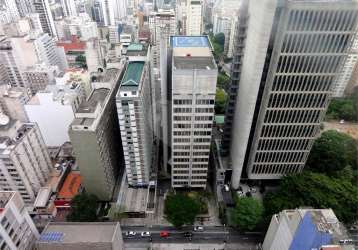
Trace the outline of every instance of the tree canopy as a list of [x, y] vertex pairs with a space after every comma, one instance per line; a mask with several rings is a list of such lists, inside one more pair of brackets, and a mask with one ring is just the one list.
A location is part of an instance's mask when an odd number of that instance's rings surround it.
[[215, 102], [215, 113], [218, 114], [223, 114], [225, 113], [226, 103], [227, 96], [224, 90], [220, 88], [217, 88]]
[[179, 193], [177, 194], [170, 194], [166, 197], [165, 202], [165, 207], [164, 212], [167, 220], [176, 227], [180, 227], [184, 225], [192, 225], [194, 222], [196, 217], [200, 211], [200, 206], [198, 202], [194, 199], [184, 194]]
[[357, 209], [358, 211], [358, 187], [349, 181], [342, 178], [335, 178], [320, 174], [307, 171], [300, 174], [285, 177], [280, 180], [279, 190], [276, 192], [268, 193], [264, 198], [264, 204], [266, 215], [270, 217], [274, 214], [286, 209], [292, 209], [304, 206], [309, 206], [315, 208], [332, 208], [339, 219], [340, 220], [346, 223], [358, 220]]
[[76, 195], [73, 199], [71, 203], [71, 211], [67, 218], [68, 221], [79, 222], [90, 222], [97, 221], [97, 218], [98, 198], [94, 195], [92, 194], [83, 193]]
[[215, 35], [214, 38], [215, 43], [219, 44], [220, 46], [224, 47], [225, 41], [225, 37], [224, 33], [219, 33]]
[[108, 212], [108, 217], [113, 221], [119, 221], [124, 218], [127, 218], [127, 214], [125, 212], [125, 207], [119, 205], [115, 203], [111, 204], [111, 207]]
[[227, 89], [227, 88], [230, 83], [230, 77], [223, 73], [219, 73], [217, 79], [217, 87], [225, 89]]
[[335, 171], [339, 171], [343, 169], [348, 165], [352, 166], [353, 169], [357, 169], [357, 165], [358, 149], [357, 141], [345, 133], [341, 133], [334, 130], [329, 130], [322, 133], [320, 137], [315, 141], [306, 164], [309, 169], [316, 172], [326, 173], [331, 176]]
[[236, 205], [233, 212], [233, 220], [234, 224], [236, 224], [239, 229], [246, 231], [250, 231], [254, 229], [262, 220], [264, 211], [263, 205], [258, 201], [255, 199], [251, 197], [243, 197], [237, 199]]
[[352, 97], [335, 99], [332, 100], [328, 108], [326, 118], [329, 119], [341, 120], [341, 119], [349, 121], [358, 121], [358, 108], [357, 104], [358, 100], [358, 96], [353, 95]]

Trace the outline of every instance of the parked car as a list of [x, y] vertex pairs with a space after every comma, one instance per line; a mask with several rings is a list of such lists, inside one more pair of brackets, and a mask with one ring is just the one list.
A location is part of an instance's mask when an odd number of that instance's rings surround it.
[[167, 231], [161, 231], [160, 233], [160, 237], [167, 238], [165, 237], [169, 237], [169, 232]]
[[244, 197], [245, 195], [243, 191], [239, 191], [237, 192], [239, 197]]
[[193, 233], [191, 232], [184, 232], [184, 237], [192, 237], [193, 235]]
[[136, 234], [137, 233], [133, 231], [129, 231], [125, 233], [125, 236], [129, 237], [130, 236], [135, 236]]
[[202, 226], [195, 226], [194, 229], [194, 231], [199, 232], [203, 232], [204, 231], [204, 227]]
[[142, 232], [141, 235], [141, 237], [150, 237], [151, 235], [151, 233], [149, 232]]
[[224, 190], [227, 192], [230, 190], [228, 185], [226, 183], [224, 186]]
[[257, 191], [257, 189], [255, 188], [251, 188], [248, 190], [252, 193], [256, 193]]

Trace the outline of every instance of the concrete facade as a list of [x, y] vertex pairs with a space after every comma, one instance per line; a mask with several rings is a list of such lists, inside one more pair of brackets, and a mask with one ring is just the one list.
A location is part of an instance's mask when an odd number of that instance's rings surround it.
[[169, 61], [171, 76], [169, 80], [170, 110], [170, 135], [172, 175], [172, 185], [174, 188], [183, 187], [196, 187], [205, 188], [206, 186], [212, 131], [212, 126], [214, 118], [214, 108], [216, 88], [217, 68], [213, 57], [207, 36], [191, 36], [177, 37], [173, 36], [171, 39], [171, 60]]
[[87, 192], [94, 194], [101, 200], [111, 200], [119, 172], [122, 165], [121, 159], [120, 134], [118, 123], [118, 118], [116, 113], [115, 96], [118, 89], [118, 83], [121, 73], [121, 69], [108, 69], [103, 75], [99, 75], [92, 84], [94, 89], [90, 96], [86, 100], [82, 102], [75, 114], [75, 118], [70, 126], [69, 133], [70, 137], [83, 180], [83, 185]]
[[186, 35], [190, 36], [197, 35], [201, 35], [203, 30], [203, 1], [201, 0], [187, 0], [186, 23]]
[[0, 222], [1, 220], [0, 229], [0, 233], [1, 237], [0, 242], [0, 247], [4, 249], [16, 250], [21, 249], [31, 249], [36, 241], [39, 237], [39, 233], [34, 224], [26, 208], [23, 200], [18, 192], [10, 191], [0, 191]]
[[[295, 173], [302, 171], [313, 143], [319, 132], [319, 127], [329, 103], [330, 95], [334, 81], [338, 75], [350, 43], [333, 43], [333, 33], [339, 32], [342, 40], [350, 41], [355, 32], [357, 24], [357, 3], [352, 1], [327, 1], [328, 5], [315, 1], [264, 1], [263, 3], [249, 2], [247, 32], [244, 54], [250, 55], [244, 57], [242, 63], [238, 95], [235, 111], [234, 125], [235, 133], [232, 132], [231, 157], [233, 168], [232, 184], [234, 188], [238, 188], [242, 172], [250, 179], [277, 179], [286, 174]], [[318, 13], [322, 11], [330, 15], [347, 15], [349, 21], [336, 20], [328, 17], [317, 18]], [[297, 17], [300, 13], [309, 14], [314, 21], [308, 23]], [[298, 46], [297, 39], [303, 39], [304, 44]], [[324, 45], [319, 41], [326, 39]], [[316, 32], [324, 32], [323, 36]], [[330, 45], [329, 50], [324, 50]]]
[[34, 0], [32, 4], [34, 12], [39, 14], [42, 30], [50, 36], [55, 37], [53, 38], [57, 39], [57, 32], [55, 26], [54, 21], [50, 7], [49, 1], [47, 0]]

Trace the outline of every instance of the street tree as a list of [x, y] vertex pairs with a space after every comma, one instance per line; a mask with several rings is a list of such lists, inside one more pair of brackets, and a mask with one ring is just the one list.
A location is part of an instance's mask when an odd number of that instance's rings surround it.
[[200, 206], [198, 202], [194, 199], [184, 194], [179, 193], [177, 194], [170, 194], [166, 197], [165, 202], [165, 207], [164, 212], [167, 220], [176, 227], [180, 227], [184, 225], [192, 225], [194, 222], [196, 217], [200, 211]]
[[232, 218], [234, 223], [240, 230], [249, 231], [253, 230], [262, 220], [264, 211], [263, 205], [257, 200], [251, 197], [243, 197], [237, 199], [235, 208], [234, 209]]
[[271, 216], [285, 209], [294, 209], [303, 206], [317, 208], [332, 208], [339, 219], [340, 220], [346, 223], [358, 220], [357, 209], [358, 211], [358, 187], [348, 180], [341, 178], [330, 177], [323, 174], [315, 173], [308, 171], [306, 171], [300, 174], [287, 176], [281, 179], [278, 191], [269, 193], [264, 198], [265, 215], [271, 219]]
[[68, 221], [79, 222], [88, 222], [97, 221], [97, 217], [98, 199], [95, 195], [86, 193], [85, 192], [75, 196], [71, 202], [71, 211], [67, 218]]
[[357, 169], [357, 165], [358, 149], [357, 141], [348, 135], [334, 130], [329, 130], [322, 133], [320, 137], [315, 141], [309, 156], [307, 163], [307, 167], [311, 170], [316, 172], [325, 173], [331, 175], [335, 173], [335, 171], [339, 171], [343, 169], [349, 164], [353, 169]]

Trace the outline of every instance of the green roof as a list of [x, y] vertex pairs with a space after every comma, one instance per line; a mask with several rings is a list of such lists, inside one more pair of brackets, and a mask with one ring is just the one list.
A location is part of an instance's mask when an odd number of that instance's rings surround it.
[[225, 116], [223, 115], [217, 115], [216, 114], [215, 119], [216, 124], [224, 124], [224, 120]]
[[144, 62], [129, 62], [127, 66], [127, 68], [121, 84], [123, 86], [138, 86], [141, 78], [142, 73], [144, 66]]
[[127, 51], [142, 51], [143, 49], [143, 44], [137, 43], [133, 43], [131, 44], [127, 47]]

